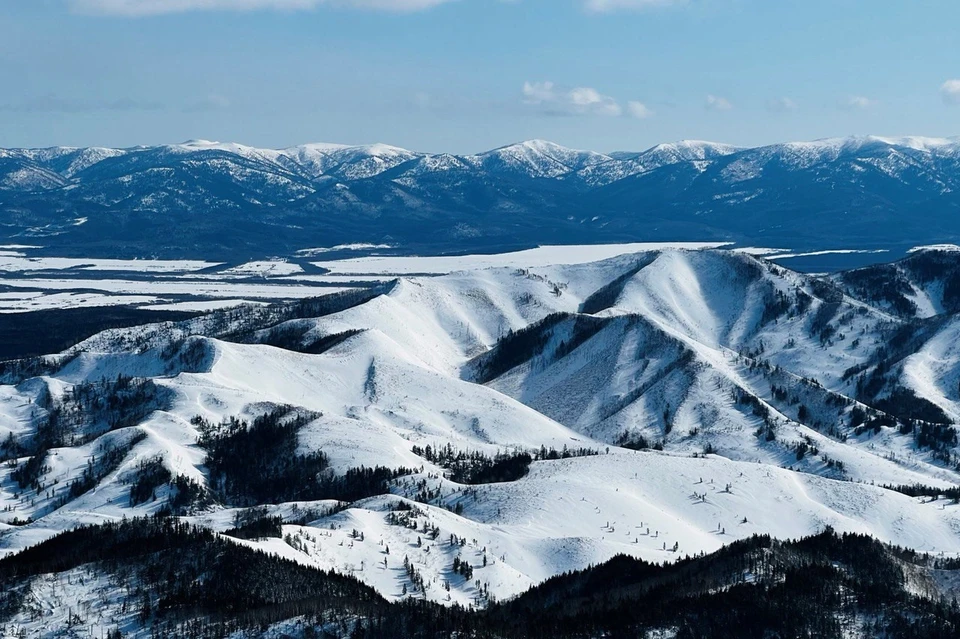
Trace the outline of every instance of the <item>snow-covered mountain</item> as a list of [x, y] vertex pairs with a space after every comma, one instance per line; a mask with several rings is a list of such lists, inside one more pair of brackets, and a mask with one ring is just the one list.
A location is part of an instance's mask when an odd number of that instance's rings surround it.
[[603, 154], [587, 151], [572, 150], [544, 140], [531, 140], [490, 151], [471, 158], [473, 164], [479, 165], [493, 173], [502, 172], [509, 172], [532, 178], [556, 178], [580, 171], [593, 166], [609, 162], [613, 159]]
[[569, 149], [543, 140], [528, 141], [473, 155], [419, 153], [381, 144], [361, 146], [311, 144], [284, 149], [260, 149], [237, 144], [195, 140], [175, 145], [121, 149], [88, 148], [16, 149], [0, 151], [0, 210], [7, 221], [0, 237], [12, 243], [40, 243], [56, 251], [90, 258], [121, 242], [131, 255], [261, 257], [312, 247], [354, 243], [386, 243], [422, 252], [513, 247], [519, 245], [637, 240], [731, 240], [814, 249], [841, 247], [918, 245], [955, 240], [960, 234], [960, 140], [950, 139], [864, 137], [743, 148], [697, 141], [662, 144], [642, 152], [599, 153]]
[[578, 177], [592, 186], [601, 186], [612, 183], [624, 178], [648, 172], [666, 166], [683, 163], [702, 163], [721, 158], [741, 150], [734, 146], [701, 141], [685, 140], [675, 143], [659, 144], [644, 152], [617, 152], [611, 154], [612, 162], [601, 165], [593, 165], [586, 167], [578, 172]]
[[[625, 555], [659, 563], [714, 550], [757, 534], [794, 539], [831, 527], [928, 553], [960, 554], [960, 511], [948, 501], [960, 480], [957, 426], [960, 421], [960, 330], [951, 277], [960, 270], [960, 251], [926, 249], [901, 262], [824, 278], [797, 273], [739, 251], [663, 249], [584, 264], [501, 268], [401, 278], [383, 286], [282, 305], [216, 311], [192, 320], [105, 331], [55, 356], [4, 363], [0, 373], [0, 552], [8, 556], [77, 526], [160, 513], [227, 534], [222, 539], [359, 579], [390, 601], [419, 598], [438, 603], [482, 606], [517, 595], [549, 578]], [[107, 595], [100, 612], [123, 618], [119, 603]], [[29, 582], [33, 592], [49, 592], [50, 576]], [[251, 533], [257, 521], [280, 527], [268, 534]], [[26, 608], [16, 608], [17, 623], [32, 624]], [[36, 606], [63, 600], [47, 594]]]

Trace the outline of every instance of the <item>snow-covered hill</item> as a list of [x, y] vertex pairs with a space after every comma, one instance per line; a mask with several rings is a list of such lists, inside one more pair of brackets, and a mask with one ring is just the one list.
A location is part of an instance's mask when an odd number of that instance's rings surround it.
[[[950, 499], [960, 479], [956, 424], [960, 421], [958, 330], [950, 295], [923, 270], [931, 259], [942, 279], [958, 262], [960, 253], [929, 249], [897, 264], [825, 278], [802, 275], [742, 252], [661, 248], [585, 263], [561, 259], [428, 276], [403, 276], [386, 286], [275, 306], [221, 310], [187, 321], [105, 331], [55, 356], [2, 364], [0, 401], [0, 551], [6, 556], [78, 525], [162, 512], [227, 533], [228, 538], [310, 565], [355, 576], [391, 600], [420, 597], [444, 604], [480, 605], [516, 595], [552, 576], [625, 554], [660, 562], [715, 549], [758, 533], [793, 539], [831, 527], [930, 553], [960, 554], [960, 511]], [[243, 523], [274, 516], [283, 518], [281, 537], [241, 539]], [[891, 300], [890, 287], [932, 300], [924, 313]]]

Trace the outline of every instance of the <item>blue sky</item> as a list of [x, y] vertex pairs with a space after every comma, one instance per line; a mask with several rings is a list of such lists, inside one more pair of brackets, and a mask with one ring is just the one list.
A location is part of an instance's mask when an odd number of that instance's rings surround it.
[[643, 149], [663, 140], [704, 139], [745, 145], [836, 136], [868, 134], [950, 136], [960, 134], [960, 2], [953, 0], [408, 0], [2, 0], [0, 14], [0, 146], [96, 145], [125, 146], [204, 138], [278, 147], [313, 141], [360, 143], [380, 141], [423, 151], [474, 152], [524, 139], [545, 138], [570, 146], [606, 151]]

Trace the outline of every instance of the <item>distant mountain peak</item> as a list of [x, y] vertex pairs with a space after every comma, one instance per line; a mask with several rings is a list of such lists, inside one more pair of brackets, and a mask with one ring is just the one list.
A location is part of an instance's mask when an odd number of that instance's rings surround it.
[[595, 152], [569, 148], [543, 139], [532, 139], [500, 147], [475, 156], [487, 164], [498, 163], [513, 170], [529, 172], [532, 177], [556, 178], [582, 169], [586, 167], [611, 160], [609, 156]]

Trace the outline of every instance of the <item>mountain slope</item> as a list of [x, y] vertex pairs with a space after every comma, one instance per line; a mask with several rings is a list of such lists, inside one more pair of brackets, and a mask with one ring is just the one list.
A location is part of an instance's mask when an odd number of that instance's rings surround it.
[[59, 536], [0, 563], [0, 619], [28, 637], [83, 630], [113, 637], [187, 634], [193, 637], [243, 636], [332, 637], [368, 636], [434, 638], [467, 634], [476, 638], [579, 637], [594, 634], [655, 636], [669, 635], [720, 638], [769, 635], [834, 637], [871, 636], [930, 638], [956, 635], [959, 615], [949, 602], [956, 592], [956, 561], [922, 557], [859, 535], [838, 535], [831, 531], [792, 542], [779, 542], [764, 536], [752, 537], [717, 552], [662, 566], [620, 556], [597, 566], [553, 578], [517, 599], [494, 605], [484, 612], [429, 604], [391, 604], [355, 580], [255, 551], [244, 539], [256, 529], [265, 537], [280, 534], [270, 519], [234, 529], [231, 537], [162, 520], [137, 519], [85, 528]]
[[405, 277], [385, 286], [271, 307], [240, 307], [181, 321], [105, 331], [57, 355], [5, 364], [0, 402], [0, 550], [6, 556], [80, 525], [146, 515], [173, 516], [220, 533], [271, 518], [280, 535], [241, 542], [308, 566], [355, 576], [388, 600], [420, 598], [439, 603], [482, 606], [521, 593], [553, 576], [625, 555], [660, 562], [709, 551], [759, 533], [794, 539], [831, 527], [926, 552], [960, 553], [959, 511], [949, 503], [958, 486], [956, 317], [946, 313], [934, 318], [894, 315], [859, 289], [843, 292], [847, 274], [830, 279], [800, 274], [734, 251], [663, 249], [586, 264], [493, 268], [434, 277]]

